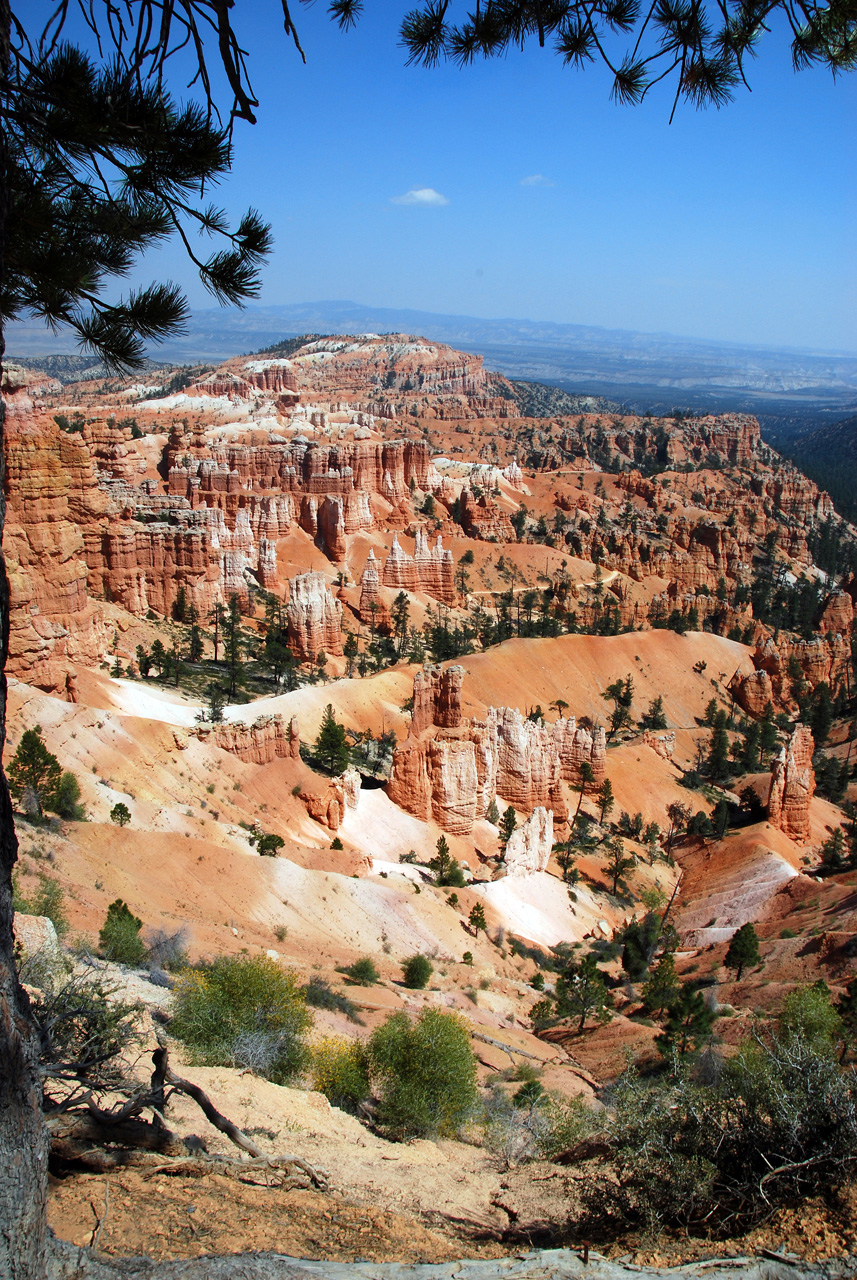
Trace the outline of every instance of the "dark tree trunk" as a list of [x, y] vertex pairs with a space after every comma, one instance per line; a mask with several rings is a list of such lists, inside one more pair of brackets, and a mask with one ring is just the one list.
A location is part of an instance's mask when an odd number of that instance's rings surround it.
[[[47, 1263], [47, 1232], [46, 1215], [48, 1139], [41, 1112], [41, 1085], [37, 1063], [37, 1045], [27, 997], [17, 979], [13, 944], [12, 872], [18, 853], [10, 797], [5, 777], [0, 770], [0, 1276], [16, 1280], [43, 1280]], [[0, 752], [5, 742], [6, 712], [6, 687], [5, 668], [9, 631], [9, 588], [4, 563], [0, 555]], [[2, 280], [8, 195], [5, 138], [0, 134], [0, 276]], [[0, 75], [5, 81], [8, 75], [11, 22], [9, 0], [0, 0]], [[0, 533], [5, 515], [5, 452], [4, 448], [5, 404], [0, 401]], [[0, 327], [0, 376], [5, 348], [4, 336]]]

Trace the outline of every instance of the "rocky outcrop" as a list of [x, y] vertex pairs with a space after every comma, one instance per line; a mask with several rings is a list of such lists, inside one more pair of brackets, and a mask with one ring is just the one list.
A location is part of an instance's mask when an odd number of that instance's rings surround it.
[[730, 683], [729, 689], [737, 704], [749, 715], [757, 719], [761, 717], [769, 705], [773, 705], [774, 693], [771, 677], [767, 670], [761, 669], [745, 675], [736, 674]]
[[278, 715], [260, 718], [251, 726], [236, 723], [202, 724], [195, 729], [195, 735], [202, 741], [211, 744], [236, 756], [245, 763], [266, 764], [278, 758], [298, 759], [300, 742], [298, 722], [294, 716], [288, 723]]
[[305, 804], [310, 816], [331, 830], [338, 830], [344, 820], [346, 808], [357, 808], [359, 799], [361, 780], [356, 770], [349, 769], [344, 774], [330, 780], [326, 788], [320, 792], [302, 791], [300, 798]]
[[582, 766], [585, 762], [591, 767], [595, 786], [600, 786], [606, 777], [606, 732], [601, 725], [592, 730], [577, 724], [575, 717], [559, 718], [552, 727], [552, 735], [559, 753], [561, 775], [564, 780], [578, 787], [582, 781]]
[[509, 517], [499, 506], [493, 498], [483, 493], [478, 499], [469, 488], [463, 488], [460, 497], [460, 522], [467, 536], [487, 541], [504, 542], [514, 541], [516, 536]]
[[312, 571], [289, 580], [289, 597], [286, 610], [288, 643], [297, 658], [302, 661], [315, 661], [320, 651], [333, 656], [342, 654], [342, 640], [341, 627], [342, 605], [330, 592], [323, 574], [317, 571]]
[[648, 728], [643, 731], [641, 741], [663, 759], [668, 760], [672, 759], [676, 746], [676, 732], [662, 733], [656, 733]]
[[464, 668], [458, 665], [442, 668], [438, 665], [428, 665], [414, 675], [412, 716], [410, 730], [411, 735], [419, 735], [428, 727], [457, 728], [462, 724], [461, 702]]
[[540, 806], [535, 808], [525, 823], [515, 829], [509, 839], [503, 860], [494, 878], [508, 877], [521, 877], [546, 870], [553, 847], [553, 813]]
[[[843, 683], [847, 687], [850, 659], [850, 639], [835, 630], [826, 635], [800, 640], [781, 633], [776, 641], [771, 637], [760, 639], [752, 655], [756, 675], [737, 677], [734, 683], [736, 699], [744, 709], [754, 715], [752, 708], [769, 689], [773, 704], [788, 708], [795, 707], [794, 685], [802, 680], [812, 689], [824, 681], [834, 694]], [[767, 682], [759, 672], [768, 676]]]
[[798, 725], [787, 744], [773, 763], [768, 801], [768, 820], [792, 839], [804, 843], [810, 835], [809, 807], [815, 788], [815, 777], [812, 765], [814, 741], [811, 731], [805, 725]]
[[384, 585], [399, 590], [420, 591], [448, 604], [455, 604], [454, 565], [452, 552], [443, 548], [441, 535], [431, 549], [423, 528], [417, 528], [415, 535], [414, 557], [409, 556], [402, 548], [394, 533], [390, 553], [384, 565], [382, 579]]
[[106, 652], [112, 631], [104, 621], [102, 610], [89, 594], [84, 534], [106, 524], [110, 503], [98, 487], [92, 461], [79, 435], [66, 433], [29, 398], [27, 386], [9, 380], [14, 370], [7, 370], [4, 385], [6, 408], [5, 441], [5, 469], [6, 518], [3, 542], [10, 595], [10, 631], [6, 672], [43, 688], [65, 690], [67, 673], [73, 664], [95, 665]]
[[582, 760], [593, 761], [599, 778], [603, 778], [604, 731], [591, 734], [571, 721], [562, 721], [560, 734], [555, 726], [526, 719], [514, 708], [490, 708], [484, 721], [461, 716], [462, 668], [454, 666], [444, 670], [431, 666], [416, 674], [411, 737], [395, 748], [387, 793], [396, 804], [426, 821], [431, 819], [453, 834], [469, 834], [476, 819], [484, 817], [496, 795], [525, 813], [540, 806], [550, 810], [557, 821], [567, 821], [568, 809], [563, 783], [564, 776], [578, 777]]
[[382, 596], [379, 567], [373, 551], [371, 547], [361, 577], [358, 611], [361, 622], [383, 633], [389, 633], [391, 626], [389, 610]]

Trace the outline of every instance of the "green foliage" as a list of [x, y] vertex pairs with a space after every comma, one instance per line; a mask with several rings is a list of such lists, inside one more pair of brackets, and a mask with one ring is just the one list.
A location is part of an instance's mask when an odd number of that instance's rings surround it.
[[445, 836], [441, 835], [437, 841], [435, 856], [429, 861], [428, 865], [435, 875], [435, 881], [438, 886], [463, 887], [466, 882], [463, 872], [456, 858], [451, 855]]
[[622, 967], [632, 982], [642, 981], [648, 970], [661, 934], [661, 918], [653, 911], [648, 911], [642, 920], [633, 919], [625, 928], [622, 935], [623, 950], [622, 955]]
[[709, 1085], [686, 1069], [644, 1081], [632, 1071], [625, 1074], [614, 1091], [606, 1121], [610, 1150], [604, 1166], [621, 1166], [622, 1179], [612, 1177], [610, 1168], [588, 1180], [584, 1193], [587, 1207], [577, 1229], [586, 1230], [611, 1222], [642, 1227], [651, 1233], [665, 1226], [692, 1228], [731, 1236], [784, 1204], [796, 1202], [845, 1181], [857, 1158], [857, 1091], [853, 1077], [839, 1071], [831, 1043], [806, 1035], [800, 1026], [776, 1029], [772, 1037], [757, 1036], [742, 1045], [735, 1057], [719, 1064]]
[[356, 985], [369, 986], [376, 984], [380, 981], [380, 975], [373, 960], [369, 957], [362, 957], [343, 970], [344, 974]]
[[605, 778], [600, 788], [596, 794], [596, 801], [599, 807], [599, 821], [602, 825], [615, 806], [615, 799], [612, 786], [609, 778]]
[[737, 971], [736, 978], [740, 982], [744, 968], [757, 966], [760, 962], [759, 941], [753, 924], [748, 922], [739, 928], [732, 936], [724, 961], [726, 967]]
[[328, 774], [335, 776], [345, 772], [349, 763], [349, 754], [344, 727], [335, 720], [332, 704], [327, 704], [313, 749], [315, 760]]
[[67, 820], [84, 821], [86, 816], [84, 807], [80, 802], [81, 792], [79, 783], [75, 775], [69, 771], [64, 771], [61, 776], [52, 800], [51, 807], [61, 817]]
[[312, 1087], [326, 1096], [332, 1105], [353, 1112], [369, 1096], [370, 1088], [368, 1055], [364, 1045], [359, 1041], [345, 1037], [328, 1037], [312, 1048]]
[[515, 810], [513, 806], [508, 806], [505, 810], [499, 822], [499, 840], [501, 849], [504, 855], [510, 838], [517, 826], [517, 819]]
[[10, 793], [15, 800], [31, 807], [37, 816], [41, 816], [45, 808], [52, 808], [55, 795], [61, 782], [62, 772], [57, 757], [49, 752], [41, 736], [40, 726], [24, 731], [15, 753], [6, 770]]
[[610, 1021], [613, 1002], [597, 963], [596, 956], [589, 954], [578, 962], [572, 961], [567, 964], [558, 978], [556, 985], [556, 1013], [559, 1018], [578, 1018], [577, 1034], [582, 1034], [588, 1019], [594, 1016], [599, 1023]]
[[487, 924], [483, 904], [478, 901], [471, 909], [468, 922], [476, 937], [480, 930], [487, 931]]
[[39, 873], [39, 887], [33, 897], [28, 899], [20, 894], [17, 881], [13, 881], [13, 908], [16, 912], [49, 918], [53, 923], [58, 939], [62, 940], [68, 932], [69, 924], [65, 911], [65, 893], [58, 880], [43, 873]]
[[493, 825], [498, 825], [500, 818], [499, 806], [498, 808], [496, 797], [493, 797], [486, 813], [486, 820]]
[[175, 987], [172, 1033], [187, 1045], [195, 1062], [205, 1065], [246, 1066], [276, 1083], [287, 1083], [306, 1065], [308, 1054], [304, 1038], [312, 1020], [296, 976], [266, 957], [223, 956], [180, 974]]
[[256, 844], [257, 850], [260, 856], [265, 856], [276, 857], [279, 851], [284, 845], [284, 839], [275, 833], [266, 833], [259, 837]]
[[110, 820], [122, 828], [130, 822], [131, 818], [131, 813], [127, 806], [122, 802], [118, 802], [112, 808], [110, 812]]
[[715, 714], [712, 726], [707, 762], [708, 775], [715, 781], [724, 781], [730, 777], [730, 743], [727, 728], [727, 720], [726, 711], [718, 710]]
[[109, 905], [105, 921], [99, 933], [99, 946], [104, 958], [124, 965], [135, 966], [142, 964], [148, 952], [140, 935], [142, 920], [134, 915], [122, 899], [116, 899]]
[[680, 991], [680, 983], [672, 954], [667, 952], [660, 959], [650, 975], [642, 990], [643, 1006], [646, 1012], [656, 1017], [674, 1002]]
[[379, 1123], [395, 1137], [453, 1136], [474, 1112], [478, 1098], [476, 1083], [476, 1060], [471, 1048], [467, 1024], [457, 1015], [428, 1007], [412, 1023], [405, 1012], [394, 1013], [373, 1034], [369, 1043], [370, 1064], [380, 1097], [378, 1115]]
[[664, 709], [662, 695], [658, 696], [650, 702], [649, 706], [639, 722], [642, 729], [658, 730], [667, 729], [668, 723]]
[[684, 983], [669, 1005], [667, 1021], [661, 1034], [654, 1039], [660, 1053], [666, 1058], [681, 1057], [697, 1052], [710, 1035], [717, 1013], [707, 1006], [703, 994]]
[[611, 892], [615, 897], [619, 883], [627, 872], [636, 867], [636, 859], [631, 855], [626, 855], [624, 844], [620, 838], [616, 837], [608, 844], [605, 856], [605, 870], [611, 883]]
[[[3, 320], [36, 315], [52, 326], [70, 327], [79, 342], [98, 354], [110, 370], [141, 365], [149, 342], [180, 330], [188, 312], [185, 298], [174, 284], [154, 284], [106, 301], [102, 295], [112, 278], [129, 275], [138, 257], [180, 228], [188, 246], [193, 227], [222, 241], [212, 253], [195, 256], [203, 283], [220, 301], [236, 302], [257, 294], [259, 265], [270, 248], [269, 230], [252, 209], [231, 229], [222, 213], [201, 202], [201, 195], [229, 171], [232, 152], [228, 129], [220, 123], [220, 114], [192, 101], [178, 107], [157, 74], [159, 49], [178, 45], [177, 24], [164, 26], [154, 40], [144, 33], [146, 18], [135, 13], [124, 26], [119, 57], [119, 38], [98, 5], [91, 22], [107, 45], [101, 65], [64, 39], [65, 14], [54, 14], [43, 46], [36, 31], [14, 40], [11, 79], [2, 114], [7, 154], [6, 270], [3, 295]], [[207, 15], [190, 19], [203, 42]], [[231, 46], [225, 33], [220, 48], [228, 58]]]
[[411, 989], [424, 989], [428, 984], [433, 972], [433, 967], [427, 956], [420, 954], [415, 954], [405, 961], [402, 966], [404, 985]]
[[796, 988], [787, 995], [778, 1019], [778, 1036], [783, 1042], [800, 1041], [816, 1046], [820, 1051], [830, 1051], [842, 1034], [843, 1024], [839, 1008], [833, 1005], [829, 989], [822, 979], [813, 984]]

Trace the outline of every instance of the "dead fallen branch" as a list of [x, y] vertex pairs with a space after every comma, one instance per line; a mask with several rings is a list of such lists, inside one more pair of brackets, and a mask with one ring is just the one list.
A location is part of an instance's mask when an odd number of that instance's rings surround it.
[[[326, 1170], [314, 1167], [296, 1155], [269, 1155], [218, 1110], [199, 1086], [174, 1074], [169, 1066], [167, 1047], [161, 1044], [153, 1054], [154, 1069], [149, 1090], [139, 1091], [113, 1110], [100, 1108], [88, 1097], [78, 1110], [59, 1110], [47, 1119], [52, 1135], [52, 1155], [100, 1173], [127, 1167], [143, 1168], [153, 1173], [181, 1173], [191, 1177], [217, 1173], [288, 1189], [313, 1187], [327, 1191], [330, 1179]], [[194, 1100], [209, 1122], [250, 1158], [244, 1159], [207, 1154], [204, 1140], [192, 1134], [185, 1138], [167, 1129], [162, 1116], [170, 1097], [177, 1092]], [[139, 1117], [147, 1108], [154, 1115], [151, 1122]]]

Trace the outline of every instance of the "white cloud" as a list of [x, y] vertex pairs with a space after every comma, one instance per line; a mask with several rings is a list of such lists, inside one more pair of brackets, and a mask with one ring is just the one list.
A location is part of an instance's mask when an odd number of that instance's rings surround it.
[[429, 207], [438, 207], [448, 205], [449, 201], [446, 197], [434, 189], [429, 187], [412, 189], [403, 195], [392, 197], [391, 202], [401, 205]]
[[520, 185], [534, 187], [552, 187], [555, 185], [553, 181], [539, 173], [525, 177], [521, 180]]

